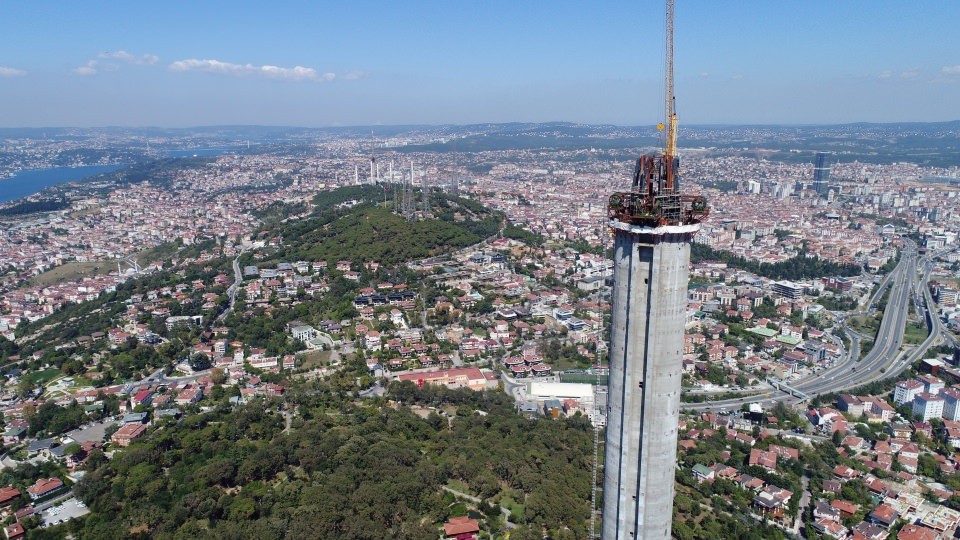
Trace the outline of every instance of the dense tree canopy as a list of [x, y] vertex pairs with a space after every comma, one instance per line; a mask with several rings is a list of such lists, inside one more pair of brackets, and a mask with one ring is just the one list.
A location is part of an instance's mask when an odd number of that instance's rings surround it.
[[716, 261], [727, 263], [731, 267], [746, 270], [761, 276], [776, 279], [798, 280], [834, 276], [850, 276], [859, 275], [862, 270], [860, 266], [849, 264], [842, 264], [810, 256], [803, 253], [789, 259], [775, 263], [759, 262], [725, 251], [715, 250], [704, 244], [695, 243], [691, 244], [691, 262]]
[[157, 430], [89, 473], [74, 489], [93, 511], [77, 532], [83, 537], [122, 538], [137, 530], [156, 538], [272, 538], [276, 537], [437, 539], [440, 523], [463, 510], [441, 487], [451, 481], [461, 481], [472, 493], [490, 501], [483, 506], [500, 521], [497, 505], [511, 503], [516, 510], [512, 519], [536, 532], [567, 530], [572, 538], [585, 538], [589, 516], [592, 429], [586, 419], [530, 420], [517, 414], [509, 397], [501, 393], [479, 393], [403, 384], [392, 386], [392, 397], [408, 404], [457, 406], [459, 415], [451, 421], [434, 412], [423, 418], [409, 408], [359, 403], [320, 382], [292, 389], [286, 404], [300, 412], [289, 431], [285, 431], [280, 401], [256, 401], [233, 410], [223, 401], [211, 412], [185, 417], [178, 423]]
[[392, 186], [380, 186], [353, 186], [319, 194], [311, 201], [315, 206], [310, 217], [268, 227], [260, 234], [289, 240], [270, 257], [277, 260], [328, 260], [376, 261], [385, 264], [398, 263], [439, 254], [454, 248], [469, 246], [498, 232], [502, 216], [472, 201], [436, 192], [431, 194], [431, 218], [408, 220], [392, 211]]

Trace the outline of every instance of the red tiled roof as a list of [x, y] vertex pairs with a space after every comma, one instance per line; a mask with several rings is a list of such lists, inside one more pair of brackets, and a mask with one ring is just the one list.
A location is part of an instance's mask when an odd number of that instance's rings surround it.
[[0, 504], [4, 504], [19, 496], [20, 496], [20, 491], [12, 486], [8, 486], [0, 489]]
[[444, 525], [444, 532], [447, 537], [470, 533], [474, 533], [479, 532], [479, 525], [477, 520], [465, 516], [452, 518]]
[[38, 497], [50, 492], [63, 486], [63, 482], [58, 478], [39, 479], [35, 484], [27, 488], [28, 492], [35, 497]]
[[18, 522], [16, 522], [11, 525], [5, 528], [5, 534], [8, 539], [22, 537], [25, 533], [25, 528]]

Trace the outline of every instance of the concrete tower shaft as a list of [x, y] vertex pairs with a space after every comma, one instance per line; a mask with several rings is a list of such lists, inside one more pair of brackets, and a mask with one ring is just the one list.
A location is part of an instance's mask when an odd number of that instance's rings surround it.
[[650, 228], [612, 220], [614, 236], [614, 282], [612, 294], [612, 314], [609, 387], [604, 468], [602, 534], [603, 540], [670, 539], [681, 387], [683, 336], [685, 324], [691, 239], [701, 226], [694, 224]]

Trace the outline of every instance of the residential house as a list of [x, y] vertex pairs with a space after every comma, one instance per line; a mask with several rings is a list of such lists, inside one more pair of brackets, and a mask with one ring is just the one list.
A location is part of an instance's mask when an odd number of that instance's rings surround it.
[[922, 392], [915, 395], [912, 406], [912, 411], [914, 415], [922, 417], [923, 420], [926, 421], [932, 418], [940, 418], [943, 414], [945, 399], [932, 393]]
[[955, 421], [960, 421], [960, 390], [952, 387], [939, 390], [939, 395], [944, 399], [942, 417], [946, 420]]
[[203, 396], [203, 391], [202, 387], [194, 387], [190, 388], [186, 388], [179, 392], [175, 400], [178, 405], [183, 405], [198, 402]]
[[855, 515], [859, 510], [859, 506], [845, 500], [837, 499], [830, 503], [832, 507], [839, 510], [841, 519], [849, 518]]
[[8, 540], [18, 540], [26, 537], [26, 532], [23, 526], [20, 522], [15, 522], [8, 526], [4, 527], [4, 531], [5, 535]]
[[900, 515], [894, 508], [889, 505], [884, 503], [877, 506], [867, 515], [867, 520], [884, 528], [889, 529], [896, 521]]
[[865, 411], [866, 404], [857, 397], [849, 394], [841, 394], [837, 400], [837, 404], [840, 411], [848, 413], [855, 418], [859, 418]]
[[934, 394], [936, 394], [946, 386], [943, 381], [937, 377], [931, 374], [922, 374], [916, 378], [924, 385], [924, 392]]
[[16, 488], [12, 486], [7, 486], [0, 489], [0, 507], [4, 507], [8, 506], [15, 500], [21, 496], [20, 491]]
[[920, 381], [916, 379], [911, 379], [897, 383], [894, 389], [894, 402], [898, 405], [902, 405], [912, 403], [916, 395], [924, 391], [924, 384]]
[[827, 519], [821, 519], [814, 522], [811, 526], [822, 536], [839, 540], [846, 539], [850, 532], [840, 522]]
[[33, 500], [39, 499], [56, 492], [64, 487], [64, 483], [61, 479], [54, 477], [50, 478], [42, 479], [37, 480], [34, 484], [27, 488], [28, 493]]
[[21, 441], [26, 437], [27, 429], [23, 427], [13, 427], [5, 432], [3, 436], [3, 443], [6, 445], [12, 445], [17, 443]]
[[814, 506], [813, 516], [815, 520], [821, 520], [825, 519], [837, 522], [841, 521], [841, 515], [840, 510], [832, 506], [827, 501], [817, 501]]
[[715, 476], [715, 471], [712, 469], [702, 464], [695, 464], [692, 469], [692, 473], [697, 480], [698, 484], [706, 481], [708, 482], [712, 482]]
[[753, 502], [754, 506], [765, 516], [776, 519], [783, 517], [786, 508], [792, 496], [792, 492], [773, 485], [769, 485], [754, 497]]
[[147, 428], [144, 424], [131, 423], [123, 426], [114, 433], [110, 440], [119, 446], [124, 447], [129, 446], [133, 440], [143, 435]]
[[888, 536], [888, 532], [884, 529], [872, 523], [863, 521], [853, 527], [852, 532], [851, 540], [885, 540]]
[[757, 466], [762, 467], [772, 472], [776, 471], [777, 461], [777, 454], [774, 452], [765, 451], [757, 449], [751, 449], [751, 451], [748, 462], [750, 466]]
[[897, 536], [897, 540], [938, 540], [939, 536], [937, 532], [921, 525], [911, 524], [907, 524], [902, 527]]
[[479, 524], [477, 520], [465, 516], [451, 518], [448, 522], [444, 524], [444, 538], [448, 539], [463, 540], [474, 540], [477, 536], [479, 532]]

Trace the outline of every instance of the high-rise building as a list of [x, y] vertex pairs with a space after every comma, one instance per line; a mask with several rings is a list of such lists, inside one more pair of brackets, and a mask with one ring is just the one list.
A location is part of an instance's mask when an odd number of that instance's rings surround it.
[[828, 185], [830, 170], [830, 166], [826, 162], [826, 154], [823, 152], [818, 152], [816, 156], [813, 181], [813, 188], [818, 195], [825, 195], [828, 191]]

